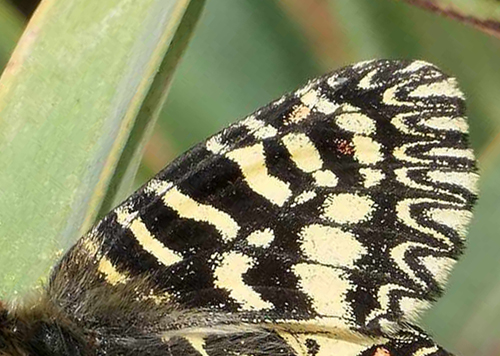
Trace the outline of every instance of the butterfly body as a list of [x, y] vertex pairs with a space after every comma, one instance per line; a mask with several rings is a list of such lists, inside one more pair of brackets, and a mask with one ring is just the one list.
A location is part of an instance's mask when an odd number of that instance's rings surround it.
[[[466, 228], [475, 196], [475, 160], [468, 145], [463, 96], [452, 79], [425, 61], [377, 61], [362, 62], [316, 79], [227, 128], [186, 152], [110, 213], [74, 245], [57, 266], [41, 299], [54, 313], [43, 317], [47, 337], [57, 324], [62, 331], [53, 346], [68, 345], [75, 351], [58, 354], [105, 355], [171, 355], [216, 356], [220, 355], [361, 356], [431, 356], [450, 355], [414, 325], [417, 316], [441, 294], [449, 270], [462, 251]], [[15, 311], [6, 313], [10, 321], [0, 325], [0, 335], [12, 334]], [[26, 343], [28, 333], [16, 337]]]

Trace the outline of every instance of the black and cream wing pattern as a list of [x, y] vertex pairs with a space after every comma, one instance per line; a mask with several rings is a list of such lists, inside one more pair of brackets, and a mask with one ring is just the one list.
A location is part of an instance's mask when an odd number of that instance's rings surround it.
[[427, 356], [450, 355], [415, 325], [418, 317], [443, 291], [448, 274], [461, 253], [476, 194], [476, 163], [469, 145], [464, 99], [454, 79], [424, 61], [373, 60], [352, 65], [314, 80], [230, 126], [186, 152], [103, 219], [71, 249], [54, 272], [48, 291], [63, 309], [88, 330], [100, 354], [194, 356], [244, 355], [265, 356]]

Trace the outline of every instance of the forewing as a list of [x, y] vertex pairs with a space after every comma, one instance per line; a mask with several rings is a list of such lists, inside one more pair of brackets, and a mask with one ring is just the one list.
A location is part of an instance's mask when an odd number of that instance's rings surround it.
[[326, 332], [347, 330], [380, 337], [404, 331], [403, 322], [411, 321], [440, 294], [449, 271], [460, 254], [475, 195], [476, 172], [473, 154], [467, 143], [467, 128], [463, 97], [454, 80], [430, 64], [420, 61], [375, 60], [350, 66], [312, 81], [302, 88], [281, 98], [222, 131], [181, 156], [102, 220], [78, 245], [95, 255], [97, 272], [102, 280], [115, 287], [144, 277], [152, 282], [154, 293], [182, 310], [213, 313], [229, 324], [238, 321], [250, 324], [279, 325], [288, 329]]

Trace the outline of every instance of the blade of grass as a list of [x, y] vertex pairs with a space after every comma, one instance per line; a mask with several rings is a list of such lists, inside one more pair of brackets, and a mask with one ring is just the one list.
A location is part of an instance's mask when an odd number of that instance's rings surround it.
[[189, 4], [189, 0], [166, 1], [162, 0], [53, 0], [42, 2], [31, 20], [0, 81], [0, 206], [0, 261], [2, 273], [0, 277], [0, 298], [12, 297], [33, 287], [40, 278], [45, 276], [60, 254], [74, 242], [94, 221], [138, 112], [177, 28]]
[[128, 196], [131, 192], [136, 173], [138, 169], [147, 143], [167, 97], [175, 70], [192, 36], [205, 4], [205, 0], [197, 0], [190, 3], [177, 29], [167, 52], [154, 79], [148, 94], [145, 99], [138, 114], [126, 145], [119, 161], [100, 210], [99, 216], [103, 216]]

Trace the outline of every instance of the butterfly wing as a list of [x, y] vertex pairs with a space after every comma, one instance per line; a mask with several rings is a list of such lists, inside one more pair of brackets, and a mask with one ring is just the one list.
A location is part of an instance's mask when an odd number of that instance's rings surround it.
[[[410, 345], [431, 349], [422, 355], [432, 355], [434, 345], [427, 336], [408, 325], [441, 294], [449, 271], [460, 255], [476, 192], [475, 159], [468, 145], [463, 96], [454, 80], [430, 64], [420, 61], [375, 60], [350, 66], [314, 80], [218, 133], [181, 156], [102, 220], [75, 248], [90, 258], [96, 276], [85, 281], [87, 290], [103, 283], [113, 289], [147, 279], [151, 287], [150, 294], [181, 311], [189, 311], [185, 324], [200, 329], [216, 324], [220, 327], [217, 335], [191, 338], [189, 344], [220, 349], [235, 343], [234, 325], [247, 324], [246, 334], [253, 335], [252, 325], [259, 325], [258, 337], [245, 337], [246, 344], [277, 345], [284, 341], [297, 347], [283, 348], [283, 354], [321, 355], [319, 346], [334, 342], [355, 345], [351, 354], [396, 355]], [[63, 262], [56, 275], [65, 272], [71, 264]], [[346, 345], [333, 344], [321, 350], [340, 349]], [[76, 260], [75, 251], [65, 258]], [[222, 337], [226, 327], [233, 331]]]

